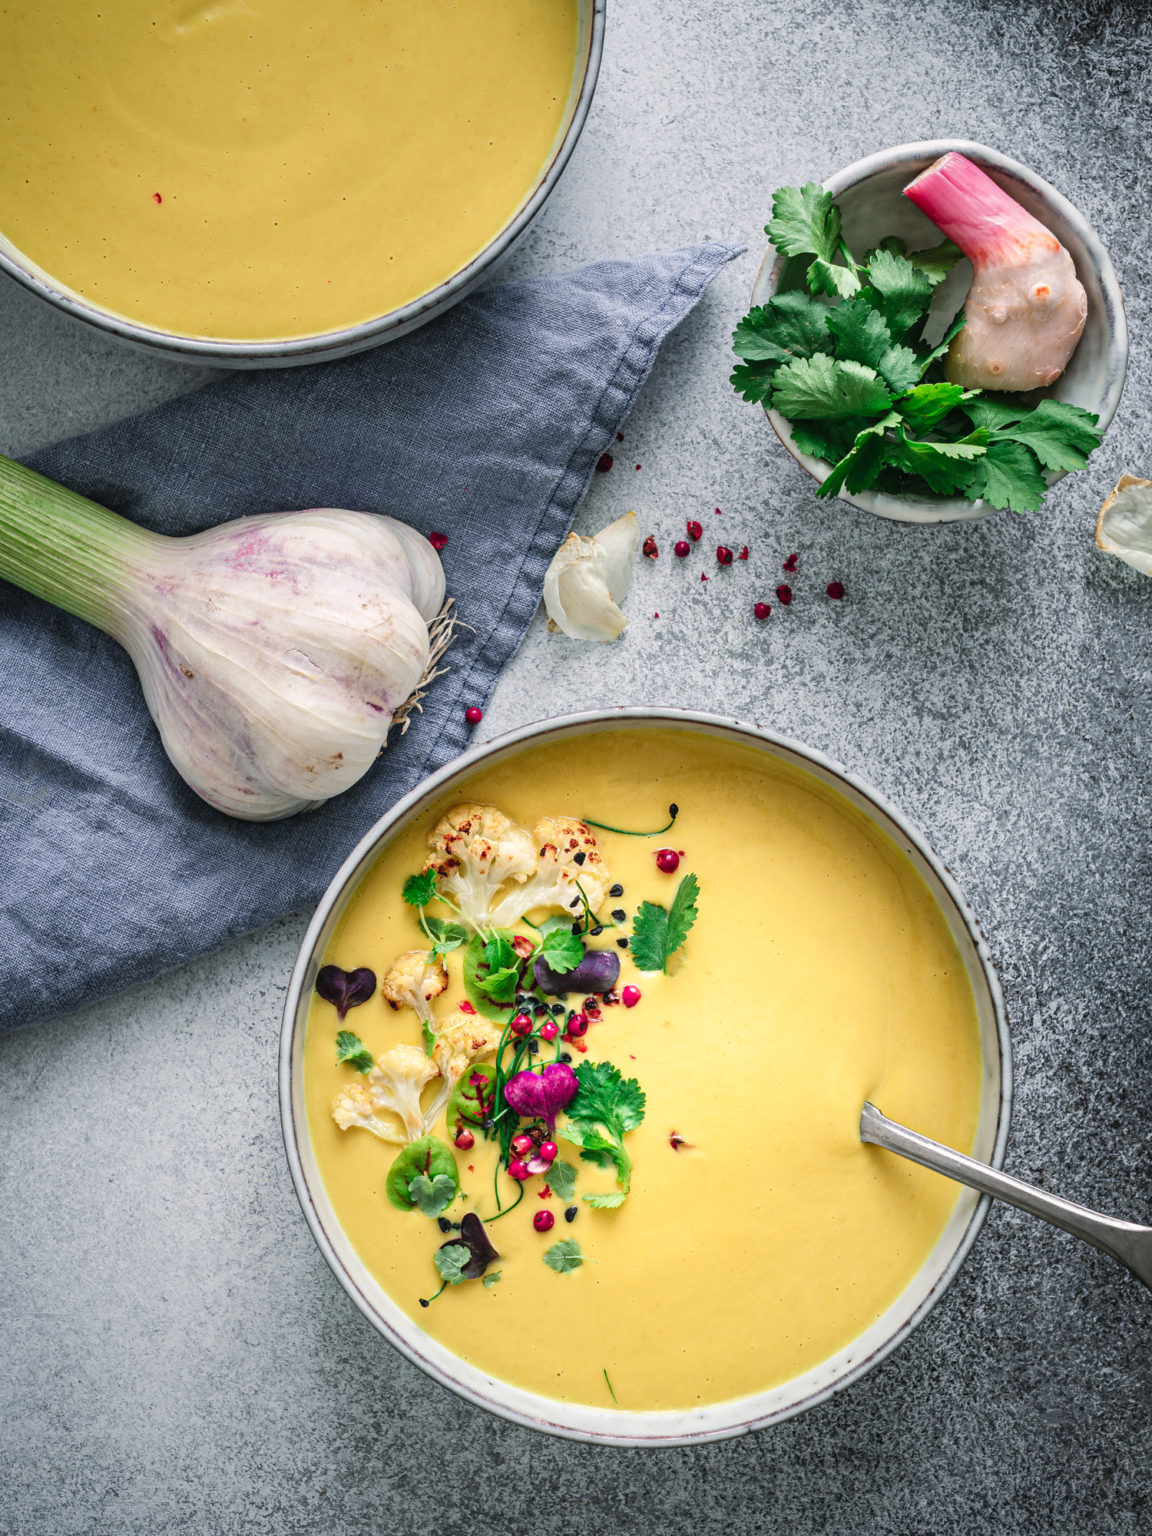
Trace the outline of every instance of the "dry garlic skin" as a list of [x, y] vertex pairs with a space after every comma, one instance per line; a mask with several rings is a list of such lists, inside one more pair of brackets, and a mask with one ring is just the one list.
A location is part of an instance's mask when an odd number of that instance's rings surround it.
[[[358, 1129], [339, 1130], [330, 1107], [356, 1073], [337, 1061], [336, 1032], [350, 1029], [374, 1057], [422, 1038], [415, 1012], [395, 1012], [376, 995], [339, 1022], [333, 1005], [314, 998], [305, 1038], [306, 1115], [320, 1175], [343, 1230], [373, 1275], [410, 1318], [478, 1369], [547, 1397], [626, 1410], [678, 1409], [755, 1394], [820, 1364], [871, 1325], [911, 1281], [941, 1236], [957, 1197], [955, 1185], [859, 1143], [859, 1109], [869, 1097], [890, 1115], [962, 1150], [972, 1146], [980, 1104], [981, 1054], [971, 986], [940, 909], [903, 854], [842, 797], [758, 751], [685, 731], [610, 731], [529, 749], [475, 774], [387, 846], [353, 898], [323, 959], [348, 971], [370, 966], [383, 977], [396, 956], [421, 943], [416, 915], [400, 893], [425, 862], [430, 828], [459, 801], [497, 807], [515, 825], [532, 828], [545, 818], [584, 817], [618, 828], [656, 829], [678, 805], [674, 828], [652, 839], [595, 830], [596, 846], [612, 883], [597, 910], [604, 932], [584, 942], [620, 957], [615, 994], [571, 1041], [558, 1036], [573, 1070], [609, 1062], [642, 1093], [642, 1118], [622, 1138], [631, 1170], [626, 1198], [614, 1209], [593, 1209], [584, 1196], [620, 1193], [618, 1168], [588, 1162], [565, 1136], [569, 1084], [517, 1088], [525, 1106], [555, 1107], [557, 1161], [578, 1170], [574, 1190], [562, 1200], [542, 1173], [526, 1178], [522, 1203], [496, 1221], [496, 1189], [508, 1206], [519, 1190], [478, 1128], [457, 1148], [442, 1117], [431, 1129], [454, 1153], [462, 1193], [443, 1219], [478, 1213], [497, 1255], [481, 1278], [450, 1285], [426, 1308], [440, 1281], [432, 1254], [459, 1237], [419, 1212], [390, 1205], [385, 1184], [397, 1149]], [[627, 938], [642, 900], [667, 908], [688, 875], [697, 881], [696, 917], [664, 973], [639, 970]], [[433, 1007], [448, 1015], [466, 999], [459, 949], [446, 956], [450, 983]], [[525, 1318], [557, 1320], [528, 1340]], [[561, 1246], [574, 1244], [583, 1260], [571, 1267]], [[555, 1048], [543, 1034], [540, 1061]]]
[[152, 327], [200, 337], [270, 340], [340, 330], [415, 301], [471, 262], [512, 218], [536, 184], [562, 130], [577, 68], [577, 0], [324, 0], [192, 0], [10, 0], [3, 10], [0, 80], [5, 110], [0, 149], [0, 234], [57, 282], [107, 310]]

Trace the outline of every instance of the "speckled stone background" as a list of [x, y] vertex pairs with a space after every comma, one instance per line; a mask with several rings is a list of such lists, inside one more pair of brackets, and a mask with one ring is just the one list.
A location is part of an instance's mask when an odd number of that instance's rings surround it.
[[[665, 552], [639, 572], [624, 641], [596, 654], [534, 628], [486, 714], [485, 733], [577, 705], [653, 701], [713, 708], [778, 728], [837, 757], [897, 801], [941, 849], [984, 923], [1001, 967], [1015, 1043], [1018, 1090], [1008, 1167], [1076, 1198], [1137, 1219], [1152, 1220], [1152, 1003], [1149, 716], [1152, 584], [1092, 548], [1094, 512], [1121, 469], [1152, 474], [1149, 106], [1152, 9], [1136, 1], [890, 0], [615, 0], [593, 115], [563, 183], [513, 267], [527, 273], [712, 235], [750, 244], [666, 349], [609, 474], [598, 477], [580, 518], [589, 527], [634, 506]], [[545, 1439], [492, 1418], [436, 1387], [381, 1342], [331, 1278], [299, 1215], [282, 1154], [274, 1091], [276, 1029], [302, 917], [114, 1002], [0, 1042], [0, 1530], [7, 1536], [338, 1531], [382, 1536], [666, 1532], [927, 1536], [1137, 1532], [1152, 1529], [1152, 1298], [1102, 1255], [1006, 1209], [996, 1209], [955, 1287], [913, 1339], [861, 1383], [802, 1418], [739, 1441], [661, 1454], [597, 1449]], [[1042, 515], [917, 531], [819, 502], [758, 415], [727, 390], [726, 337], [751, 285], [772, 187], [816, 177], [891, 143], [947, 135], [973, 137], [1030, 163], [1084, 210], [1114, 254], [1127, 304], [1134, 353], [1118, 422], [1088, 471], [1059, 486]], [[205, 375], [141, 358], [67, 325], [13, 286], [0, 287], [0, 447], [16, 452], [195, 386]], [[687, 516], [753, 556], [707, 583], [666, 553]], [[791, 549], [801, 553], [794, 605], [758, 627], [749, 614]], [[563, 1314], [532, 1319], [537, 1337], [564, 1340]], [[849, 590], [841, 605], [822, 595], [834, 576]]]

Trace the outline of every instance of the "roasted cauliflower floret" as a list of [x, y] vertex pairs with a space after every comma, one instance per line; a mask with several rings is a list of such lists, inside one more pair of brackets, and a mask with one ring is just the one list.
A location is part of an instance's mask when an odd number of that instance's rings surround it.
[[440, 895], [457, 908], [463, 918], [477, 931], [489, 929], [493, 924], [491, 906], [505, 882], [524, 883], [537, 867], [536, 845], [531, 834], [489, 804], [459, 804], [447, 812], [429, 836], [430, 852], [423, 869], [434, 871]]
[[440, 1023], [433, 1026], [432, 1057], [443, 1079], [426, 1113], [425, 1124], [430, 1128], [444, 1110], [455, 1086], [474, 1061], [495, 1050], [502, 1032], [500, 1025], [465, 1007], [458, 1007]]
[[430, 1001], [445, 991], [448, 984], [448, 969], [442, 956], [430, 956], [424, 951], [414, 949], [403, 953], [396, 958], [381, 984], [382, 996], [394, 1011], [410, 1006], [425, 1024], [431, 1024], [433, 1015]]
[[398, 1045], [381, 1055], [364, 1081], [350, 1085], [338, 1095], [332, 1106], [333, 1118], [342, 1130], [360, 1126], [385, 1141], [405, 1144], [425, 1134], [425, 1116], [421, 1106], [421, 1095], [425, 1086], [440, 1074], [438, 1065], [421, 1050], [410, 1045]]
[[572, 816], [540, 819], [534, 830], [537, 865], [532, 877], [507, 894], [498, 904], [490, 919], [495, 927], [511, 927], [527, 913], [537, 908], [557, 908], [571, 912], [574, 919], [583, 915], [583, 903], [577, 881], [592, 912], [596, 912], [605, 899], [612, 879], [597, 846], [595, 836], [586, 824]]

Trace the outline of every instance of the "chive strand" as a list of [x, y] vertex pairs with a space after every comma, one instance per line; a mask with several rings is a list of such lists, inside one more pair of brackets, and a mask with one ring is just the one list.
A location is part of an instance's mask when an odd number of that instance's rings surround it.
[[652, 837], [662, 835], [671, 829], [679, 815], [679, 807], [674, 803], [669, 806], [670, 820], [664, 827], [650, 831], [641, 831], [616, 827], [585, 817], [580, 818], [586, 825], [616, 834], [637, 837]]

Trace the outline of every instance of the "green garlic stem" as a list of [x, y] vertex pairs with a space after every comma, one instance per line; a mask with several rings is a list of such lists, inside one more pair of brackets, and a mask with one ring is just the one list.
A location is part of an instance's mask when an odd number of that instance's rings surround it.
[[139, 591], [139, 576], [148, 563], [148, 556], [164, 539], [0, 454], [0, 577], [119, 638]]

